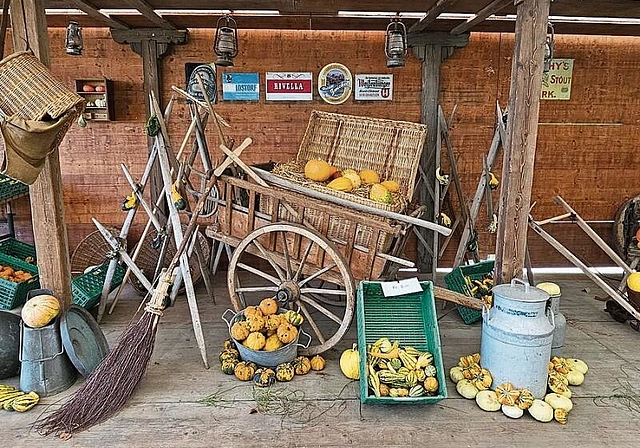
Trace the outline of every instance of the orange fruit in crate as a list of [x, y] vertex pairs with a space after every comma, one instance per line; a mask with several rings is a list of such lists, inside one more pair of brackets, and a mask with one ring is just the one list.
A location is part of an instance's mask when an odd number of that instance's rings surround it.
[[307, 178], [315, 181], [322, 182], [326, 181], [330, 178], [332, 174], [331, 167], [328, 163], [322, 160], [314, 159], [308, 161], [305, 165], [304, 171]]

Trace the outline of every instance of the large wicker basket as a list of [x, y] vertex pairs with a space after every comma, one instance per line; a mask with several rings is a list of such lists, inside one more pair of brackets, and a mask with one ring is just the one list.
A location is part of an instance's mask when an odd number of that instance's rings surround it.
[[54, 77], [45, 65], [29, 51], [24, 51], [12, 54], [0, 61], [0, 109], [5, 116], [11, 116], [16, 115], [27, 120], [39, 121], [60, 120], [64, 123], [58, 130], [56, 137], [49, 151], [56, 149], [64, 137], [68, 129], [84, 109], [85, 103], [84, 99], [68, 88], [64, 84]]
[[30, 120], [41, 121], [48, 117], [56, 119], [73, 109], [77, 116], [84, 107], [84, 100], [53, 76], [45, 65], [29, 51], [24, 51], [12, 54], [0, 61], [0, 109], [7, 115], [17, 114], [23, 118]]
[[[350, 168], [355, 170], [372, 169], [379, 173], [382, 179], [392, 179], [400, 184], [400, 193], [403, 200], [390, 204], [384, 204], [351, 194], [330, 189], [321, 184], [305, 181], [304, 186], [351, 201], [394, 212], [403, 213], [413, 195], [415, 179], [428, 129], [422, 124], [393, 120], [348, 115], [318, 111], [312, 111], [309, 122], [296, 158], [299, 165], [303, 165], [310, 159], [322, 159], [341, 170]], [[329, 221], [327, 237], [334, 240], [346, 241], [351, 228], [351, 223], [345, 219], [332, 216]], [[355, 243], [364, 247], [371, 246], [372, 229], [365, 225], [357, 223]], [[317, 228], [322, 228], [321, 222], [327, 218], [311, 210], [304, 217]], [[378, 251], [387, 252], [391, 241], [391, 235], [382, 235], [378, 242]], [[281, 205], [278, 216], [284, 220], [292, 220], [293, 216]], [[267, 201], [260, 201], [260, 208], [268, 214], [271, 210], [271, 204]]]

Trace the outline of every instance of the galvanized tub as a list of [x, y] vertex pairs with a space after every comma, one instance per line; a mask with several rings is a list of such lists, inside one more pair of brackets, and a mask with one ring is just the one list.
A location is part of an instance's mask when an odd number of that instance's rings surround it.
[[[271, 351], [263, 351], [250, 349], [244, 346], [242, 343], [231, 336], [230, 331], [231, 326], [236, 322], [241, 320], [244, 316], [242, 311], [237, 313], [229, 308], [223, 313], [222, 318], [227, 324], [230, 336], [233, 340], [240, 354], [241, 360], [253, 362], [260, 366], [269, 367], [275, 367], [282, 363], [292, 361], [297, 355], [298, 346], [307, 348], [311, 341], [311, 337], [300, 328], [298, 328], [298, 334], [295, 340], [277, 350]], [[308, 338], [306, 344], [300, 344], [299, 339], [301, 334]], [[288, 310], [280, 308], [279, 313], [283, 313]], [[227, 316], [233, 312], [233, 315], [228, 321]]]
[[481, 347], [481, 364], [493, 374], [493, 388], [505, 382], [511, 383], [517, 388], [528, 388], [536, 398], [542, 398], [546, 393], [547, 387], [548, 365], [550, 358], [554, 327], [553, 313], [547, 310], [547, 303], [549, 296], [544, 290], [533, 287], [517, 278], [509, 284], [493, 286], [493, 306], [489, 309], [483, 308], [483, 321]]

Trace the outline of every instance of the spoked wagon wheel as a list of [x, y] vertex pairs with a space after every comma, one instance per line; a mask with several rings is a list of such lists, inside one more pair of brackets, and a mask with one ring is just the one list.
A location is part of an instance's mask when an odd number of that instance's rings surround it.
[[[298, 310], [305, 318], [302, 328], [313, 338], [310, 347], [298, 350], [302, 355], [314, 355], [324, 352], [339, 342], [348, 329], [352, 319], [355, 307], [354, 285], [347, 263], [332, 242], [317, 232], [297, 224], [285, 223], [276, 223], [257, 229], [245, 237], [234, 251], [228, 268], [228, 283], [231, 300], [236, 312], [248, 306], [256, 305], [265, 297], [276, 297], [281, 307]], [[323, 280], [321, 288], [310, 285], [315, 280]], [[330, 299], [318, 300], [326, 297]]]

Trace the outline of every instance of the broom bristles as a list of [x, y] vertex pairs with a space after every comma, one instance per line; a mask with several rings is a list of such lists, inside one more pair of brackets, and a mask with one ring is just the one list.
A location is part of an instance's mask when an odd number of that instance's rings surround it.
[[35, 427], [43, 436], [55, 433], [60, 435], [78, 433], [106, 420], [121, 410], [132, 395], [145, 372], [153, 352], [157, 327], [158, 314], [145, 311], [138, 321], [130, 324], [120, 337], [116, 345], [77, 391], [57, 410], [36, 422]]

